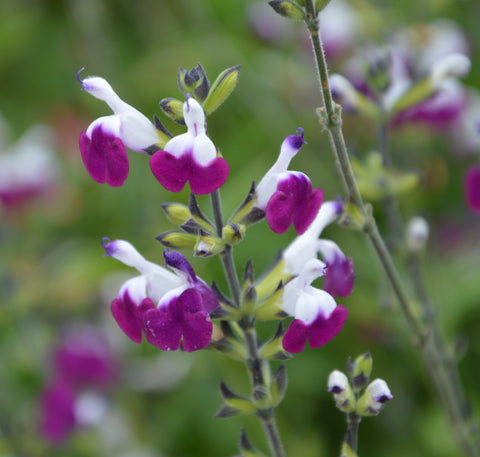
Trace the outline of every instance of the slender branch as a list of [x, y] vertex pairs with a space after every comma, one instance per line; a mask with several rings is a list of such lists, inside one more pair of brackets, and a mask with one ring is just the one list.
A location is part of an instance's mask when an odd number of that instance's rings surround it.
[[334, 154], [340, 169], [342, 180], [346, 188], [346, 192], [350, 200], [358, 207], [365, 219], [364, 231], [373, 245], [376, 254], [395, 294], [411, 331], [422, 349], [424, 360], [431, 378], [447, 411], [459, 442], [466, 455], [475, 456], [480, 456], [480, 444], [477, 437], [473, 436], [472, 430], [467, 422], [471, 418], [466, 414], [464, 397], [459, 380], [458, 372], [445, 350], [445, 344], [437, 329], [428, 328], [422, 321], [422, 317], [417, 315], [405, 289], [389, 252], [382, 237], [379, 232], [374, 218], [369, 213], [360, 194], [351, 166], [341, 127], [341, 111], [339, 106], [334, 104], [329, 86], [327, 65], [319, 31], [319, 24], [313, 0], [305, 0], [306, 15], [305, 22], [310, 34], [320, 83], [320, 91], [324, 107], [320, 110], [321, 122], [327, 129]]

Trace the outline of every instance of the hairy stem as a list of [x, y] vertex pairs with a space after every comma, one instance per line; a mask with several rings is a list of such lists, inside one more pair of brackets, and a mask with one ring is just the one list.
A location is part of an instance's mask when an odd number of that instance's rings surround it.
[[474, 435], [469, 423], [470, 419], [465, 409], [464, 395], [460, 383], [457, 369], [445, 351], [445, 344], [437, 329], [431, 325], [426, 326], [423, 321], [423, 317], [416, 314], [414, 306], [407, 293], [384, 241], [378, 230], [375, 220], [370, 214], [362, 199], [353, 173], [344, 139], [341, 123], [341, 111], [339, 106], [334, 104], [329, 86], [327, 65], [319, 31], [319, 23], [313, 0], [305, 0], [306, 15], [305, 22], [311, 38], [320, 85], [320, 92], [324, 106], [320, 111], [321, 122], [327, 129], [336, 161], [339, 165], [341, 175], [348, 198], [358, 207], [365, 219], [364, 230], [372, 244], [375, 252], [398, 301], [403, 314], [413, 335], [421, 348], [426, 367], [450, 419], [459, 442], [466, 455], [475, 456], [480, 456], [480, 443]]
[[[246, 361], [246, 365], [249, 373], [253, 388], [253, 397], [263, 389], [270, 389], [265, 384], [266, 373], [268, 373], [270, 369], [268, 362], [262, 359], [259, 352], [258, 341], [255, 329], [255, 321], [253, 316], [245, 316], [239, 323], [243, 332], [248, 356]], [[275, 415], [275, 411], [273, 407], [269, 407], [265, 409], [259, 409], [257, 415], [259, 418], [265, 433], [272, 457], [285, 457], [284, 450], [276, 424]], [[227, 245], [221, 257], [222, 263], [229, 288], [234, 302], [238, 308], [241, 304], [241, 288], [237, 273], [233, 256], [233, 246]], [[222, 237], [223, 221], [220, 194], [218, 189], [211, 194], [211, 204], [218, 237]]]

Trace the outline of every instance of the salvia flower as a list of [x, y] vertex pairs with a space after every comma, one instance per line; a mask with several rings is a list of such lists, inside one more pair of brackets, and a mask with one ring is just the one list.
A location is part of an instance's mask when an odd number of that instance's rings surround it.
[[299, 275], [302, 270], [309, 260], [317, 258], [318, 254], [321, 254], [325, 262], [325, 276], [324, 289], [333, 296], [348, 296], [352, 291], [354, 284], [354, 269], [352, 259], [346, 257], [337, 244], [329, 240], [319, 239], [320, 234], [326, 226], [334, 221], [341, 213], [343, 209], [343, 203], [340, 201], [329, 201], [322, 204], [314, 220], [308, 228], [303, 234], [296, 237], [286, 249], [283, 254], [285, 262], [285, 273], [291, 275]]
[[115, 114], [101, 117], [92, 122], [85, 132], [80, 133], [79, 145], [83, 161], [90, 175], [96, 182], [108, 184], [115, 187], [123, 185], [129, 173], [129, 161], [126, 148], [145, 153], [150, 148], [160, 142], [157, 130], [147, 117], [131, 106], [120, 99], [106, 80], [100, 77], [88, 77], [83, 80], [79, 79], [82, 84], [82, 89], [97, 98], [107, 103]]
[[313, 189], [310, 179], [303, 173], [296, 171], [287, 171], [290, 162], [301, 148], [305, 142], [303, 138], [303, 129], [299, 128], [300, 134], [286, 136], [282, 144], [278, 159], [261, 180], [256, 190], [257, 200], [256, 207], [264, 210], [267, 222], [271, 229], [276, 233], [284, 233], [292, 223], [297, 233], [303, 234], [315, 217], [323, 200], [323, 191], [319, 189]]
[[54, 151], [54, 142], [53, 133], [47, 126], [37, 125], [28, 129], [17, 142], [5, 148], [0, 155], [0, 203], [6, 208], [12, 209], [23, 205], [52, 188], [57, 181], [59, 172]]
[[282, 309], [295, 318], [290, 324], [283, 338], [283, 347], [287, 352], [296, 353], [303, 351], [308, 339], [311, 348], [317, 348], [331, 341], [342, 329], [348, 314], [347, 309], [341, 305], [337, 305], [334, 299], [329, 293], [311, 286], [312, 281], [323, 274], [324, 264], [317, 259], [311, 259], [305, 266], [300, 275], [288, 283], [285, 287]]
[[[40, 395], [39, 410], [39, 430], [42, 437], [47, 441], [53, 444], [59, 444], [66, 440], [73, 431], [80, 425], [90, 425], [94, 422], [93, 411], [97, 411], [96, 418], [100, 419], [107, 406], [107, 400], [102, 392], [104, 388], [108, 387], [114, 382], [117, 372], [117, 364], [110, 349], [102, 335], [92, 327], [80, 327], [69, 329], [60, 345], [53, 352], [53, 377]], [[85, 401], [90, 397], [88, 420], [85, 411]]]
[[110, 241], [104, 238], [103, 244], [107, 254], [140, 271], [141, 275], [127, 280], [120, 290], [119, 296], [112, 301], [112, 313], [119, 326], [132, 341], [140, 343], [144, 334], [150, 343], [163, 350], [177, 350], [183, 342], [183, 349], [189, 352], [206, 347], [210, 342], [213, 326], [208, 314], [218, 306], [218, 302], [213, 293], [203, 280], [197, 277], [193, 269], [184, 256], [176, 252], [164, 251], [165, 263], [172, 271], [148, 261], [129, 243], [123, 240]]
[[223, 185], [228, 177], [229, 167], [225, 159], [218, 157], [216, 147], [206, 133], [205, 124], [205, 115], [202, 107], [195, 99], [188, 97], [183, 106], [184, 120], [188, 129], [186, 133], [176, 136], [166, 143], [164, 149], [155, 153], [150, 160], [150, 167], [155, 177], [165, 189], [174, 192], [178, 192], [182, 190], [188, 180], [192, 193], [198, 195], [209, 194]]

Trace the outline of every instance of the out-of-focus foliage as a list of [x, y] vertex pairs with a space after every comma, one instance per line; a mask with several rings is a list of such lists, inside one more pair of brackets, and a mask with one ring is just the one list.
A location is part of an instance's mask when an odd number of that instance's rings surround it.
[[[84, 169], [78, 149], [78, 135], [93, 119], [110, 113], [105, 105], [82, 92], [74, 74], [84, 66], [84, 74], [104, 76], [123, 99], [150, 117], [162, 114], [157, 102], [166, 97], [182, 98], [176, 85], [177, 67], [192, 68], [200, 61], [211, 78], [227, 67], [242, 65], [238, 85], [228, 101], [209, 117], [209, 134], [230, 164], [231, 174], [221, 192], [229, 215], [248, 193], [252, 179], [259, 180], [276, 158], [282, 139], [302, 125], [308, 143], [293, 163], [295, 169], [308, 171], [314, 186], [323, 188], [327, 200], [342, 192], [325, 134], [321, 133], [314, 111], [320, 102], [308, 41], [301, 24], [290, 23], [277, 16], [264, 1], [244, 0], [1, 0], [0, 5], [0, 109], [8, 127], [0, 131], [0, 145], [12, 144], [33, 124], [50, 124], [56, 135], [57, 180], [45, 193], [19, 207], [0, 210], [0, 455], [33, 456], [223, 456], [236, 454], [239, 429], [245, 424], [251, 441], [262, 443], [263, 436], [254, 417], [221, 420], [212, 418], [221, 402], [218, 390], [220, 378], [238, 390], [249, 385], [244, 367], [207, 350], [192, 354], [159, 353], [155, 348], [129, 342], [114, 324], [108, 306], [127, 272], [102, 254], [101, 237], [128, 239], [150, 259], [162, 264], [162, 246], [153, 238], [172, 227], [159, 205], [169, 201], [187, 201], [187, 192], [175, 196], [162, 188], [151, 174], [145, 156], [130, 152], [131, 173], [124, 187], [112, 188], [95, 183]], [[348, 356], [371, 350], [377, 374], [387, 380], [394, 396], [379, 420], [371, 419], [360, 427], [360, 456], [458, 456], [454, 441], [413, 344], [371, 252], [360, 234], [329, 226], [327, 232], [355, 262], [356, 282], [354, 293], [342, 303], [350, 309], [345, 330], [324, 348], [308, 350], [287, 362], [290, 386], [278, 412], [279, 427], [289, 456], [314, 457], [337, 455], [344, 430], [343, 418], [326, 392], [327, 374], [343, 365]], [[479, 411], [480, 345], [480, 241], [478, 216], [470, 214], [463, 199], [463, 175], [480, 150], [463, 153], [447, 133], [409, 124], [392, 132], [392, 156], [402, 170], [420, 172], [423, 180], [419, 190], [400, 199], [405, 220], [420, 212], [428, 218], [432, 235], [425, 258], [427, 285], [438, 308], [439, 321], [458, 355], [465, 389]], [[79, 427], [65, 443], [53, 447], [38, 434], [39, 395], [53, 377], [51, 354], [70, 327], [86, 322], [105, 334], [119, 363], [116, 385], [103, 392], [108, 409], [97, 426]], [[452, 19], [462, 27], [471, 46], [472, 70], [464, 82], [480, 91], [478, 1], [349, 0], [360, 16], [358, 46], [371, 40], [380, 43], [396, 30], [440, 17]], [[266, 224], [252, 227], [235, 253], [240, 271], [251, 256], [258, 275], [271, 263], [279, 248], [288, 244], [294, 232], [273, 236]], [[361, 158], [376, 148], [375, 125], [347, 114], [344, 129], [350, 150]], [[221, 277], [221, 263], [214, 259], [192, 259], [195, 269], [207, 282]], [[330, 68], [337, 72], [354, 48], [331, 59]], [[165, 124], [175, 134], [185, 130], [164, 117]], [[382, 226], [382, 208], [373, 208]]]

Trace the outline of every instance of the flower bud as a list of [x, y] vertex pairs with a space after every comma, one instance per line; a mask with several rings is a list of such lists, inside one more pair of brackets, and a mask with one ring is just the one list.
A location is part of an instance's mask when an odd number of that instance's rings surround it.
[[164, 203], [166, 204], [161, 204], [161, 206], [169, 220], [175, 224], [180, 225], [184, 223], [188, 220], [192, 218], [192, 215], [188, 207], [182, 204], [176, 203]]
[[377, 379], [370, 383], [358, 402], [356, 413], [362, 416], [370, 416], [377, 415], [383, 408], [385, 403], [393, 397], [387, 384], [383, 379]]
[[221, 72], [211, 87], [208, 95], [203, 105], [203, 109], [207, 115], [210, 114], [218, 108], [233, 91], [238, 81], [240, 69], [240, 66], [236, 66], [227, 69]]
[[199, 236], [197, 241], [194, 247], [194, 256], [199, 257], [207, 257], [218, 254], [224, 251], [225, 247], [225, 243], [220, 238], [210, 235], [203, 235], [203, 234]]
[[303, 9], [289, 1], [277, 0], [269, 1], [269, 5], [279, 14], [286, 17], [297, 20], [303, 20], [305, 17], [305, 13]]
[[357, 357], [353, 363], [349, 361], [347, 363], [347, 371], [349, 375], [352, 382], [354, 392], [358, 393], [368, 383], [372, 369], [373, 360], [369, 352], [368, 352]]
[[408, 251], [412, 253], [418, 253], [423, 250], [428, 239], [429, 235], [429, 227], [427, 222], [422, 216], [417, 216], [412, 218], [409, 222], [407, 226], [406, 233], [406, 242]]
[[188, 234], [181, 231], [171, 231], [165, 232], [155, 238], [165, 246], [176, 250], [181, 249], [193, 249], [197, 242], [198, 236], [193, 234]]
[[334, 370], [329, 376], [328, 381], [328, 391], [333, 393], [334, 399], [336, 403], [337, 408], [343, 412], [347, 413], [355, 411], [355, 397], [348, 380], [347, 376], [343, 373], [338, 370]]
[[170, 118], [176, 122], [183, 125], [184, 123], [183, 106], [183, 102], [177, 99], [173, 98], [165, 98], [160, 101], [159, 105], [163, 112]]
[[234, 245], [241, 241], [244, 237], [246, 232], [246, 228], [244, 224], [239, 224], [233, 223], [226, 226], [222, 228], [222, 238], [226, 244]]

